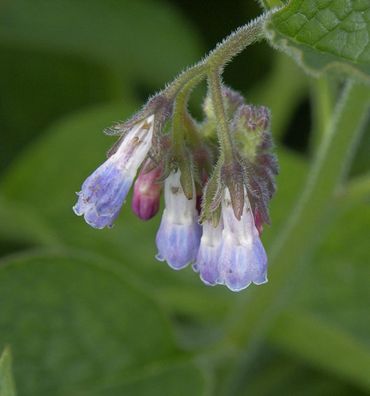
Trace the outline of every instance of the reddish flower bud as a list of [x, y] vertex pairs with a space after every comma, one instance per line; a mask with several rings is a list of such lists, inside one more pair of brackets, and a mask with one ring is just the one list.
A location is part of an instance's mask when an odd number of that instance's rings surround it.
[[255, 225], [257, 229], [260, 237], [263, 231], [263, 220], [261, 215], [259, 211], [257, 210], [255, 210], [254, 213], [254, 219]]
[[162, 169], [158, 166], [148, 172], [147, 170], [150, 165], [148, 160], [142, 169], [134, 185], [134, 189], [132, 203], [132, 210], [141, 220], [148, 220], [155, 216], [159, 209], [160, 203], [160, 197], [162, 185], [158, 181], [159, 176], [161, 175]]

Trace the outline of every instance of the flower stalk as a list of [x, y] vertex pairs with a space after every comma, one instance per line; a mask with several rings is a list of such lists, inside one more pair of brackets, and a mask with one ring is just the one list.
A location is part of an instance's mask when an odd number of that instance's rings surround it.
[[222, 86], [221, 82], [221, 78], [218, 70], [210, 71], [208, 79], [209, 89], [211, 94], [212, 102], [216, 118], [218, 122], [217, 132], [222, 155], [222, 159], [227, 164], [231, 162], [234, 156], [233, 151], [232, 141], [230, 135], [228, 123], [226, 116], [225, 107], [221, 91]]
[[266, 12], [254, 20], [240, 27], [234, 32], [227, 37], [212, 51], [202, 60], [193, 66], [180, 73], [180, 75], [161, 92], [168, 98], [175, 98], [188, 82], [195, 78], [198, 83], [207, 77], [207, 74], [215, 70], [222, 70], [225, 66], [231, 60], [248, 46], [263, 38], [263, 29], [264, 23], [268, 14]]

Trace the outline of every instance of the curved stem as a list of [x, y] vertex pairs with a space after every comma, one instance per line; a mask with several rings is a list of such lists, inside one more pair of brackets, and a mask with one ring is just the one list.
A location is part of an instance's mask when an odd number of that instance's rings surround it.
[[178, 94], [185, 86], [189, 82], [194, 79], [199, 83], [206, 77], [207, 70], [207, 66], [203, 60], [180, 73], [181, 74], [161, 92], [169, 98], [175, 98]]
[[161, 92], [169, 98], [174, 98], [185, 85], [191, 80], [195, 78], [199, 78], [199, 82], [206, 77], [208, 70], [220, 70], [234, 57], [248, 46], [259, 40], [263, 37], [263, 29], [264, 23], [268, 14], [265, 13], [256, 19], [240, 27], [234, 32], [227, 37], [213, 50], [202, 60], [193, 66], [183, 72]]
[[210, 52], [205, 61], [211, 69], [222, 68], [238, 54], [246, 48], [246, 47], [263, 38], [263, 28], [267, 13], [262, 15], [249, 23], [242, 26], [225, 38], [222, 42], [218, 44], [214, 50]]
[[175, 149], [177, 153], [181, 155], [183, 144], [185, 131], [187, 131], [189, 122], [188, 118], [189, 116], [187, 113], [187, 105], [190, 94], [194, 87], [204, 79], [203, 75], [198, 75], [186, 83], [183, 87], [178, 93], [176, 97], [173, 115], [172, 119], [173, 139]]

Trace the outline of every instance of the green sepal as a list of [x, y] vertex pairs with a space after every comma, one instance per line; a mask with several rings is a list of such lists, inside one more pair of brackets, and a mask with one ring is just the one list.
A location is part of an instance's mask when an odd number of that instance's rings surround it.
[[201, 222], [212, 219], [213, 213], [216, 212], [220, 205], [222, 198], [222, 194], [224, 187], [221, 176], [221, 171], [222, 163], [220, 160], [216, 165], [214, 169], [213, 173], [209, 179], [204, 189], [202, 203], [202, 208], [200, 218]]
[[179, 168], [181, 173], [180, 180], [181, 185], [185, 195], [189, 200], [193, 198], [194, 192], [193, 162], [190, 156], [191, 155], [185, 155], [179, 162]]

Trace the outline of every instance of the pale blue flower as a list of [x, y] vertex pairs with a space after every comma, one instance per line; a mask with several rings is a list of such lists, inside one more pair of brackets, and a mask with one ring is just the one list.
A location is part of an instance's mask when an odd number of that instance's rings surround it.
[[171, 173], [165, 181], [165, 207], [162, 217], [161, 224], [156, 237], [156, 242], [158, 250], [157, 259], [161, 261], [167, 261], [170, 267], [177, 270], [184, 268], [195, 260], [197, 255], [201, 236], [201, 228], [198, 222], [198, 214], [196, 208], [195, 188], [192, 200], [187, 199], [181, 186], [180, 179], [180, 171]]
[[216, 285], [218, 282], [220, 277], [218, 265], [219, 266], [220, 253], [222, 238], [222, 232], [223, 226], [221, 220], [216, 228], [210, 221], [205, 221], [203, 224], [203, 231], [199, 249], [196, 261], [193, 266], [194, 271], [198, 272], [202, 281], [208, 285]]
[[224, 198], [222, 204], [222, 218], [224, 226], [218, 267], [219, 275], [218, 283], [225, 284], [231, 291], [239, 291], [244, 289], [252, 283], [259, 285], [267, 282], [267, 256], [259, 236], [259, 234], [254, 222], [253, 214], [246, 194], [245, 202], [241, 219], [239, 221], [235, 216], [231, 204], [229, 191], [226, 188]]
[[86, 222], [93, 227], [101, 229], [107, 226], [110, 227], [118, 215], [136, 175], [138, 168], [146, 157], [151, 146], [154, 116], [150, 116], [145, 120], [135, 125], [124, 137], [116, 152], [111, 156], [85, 180], [78, 195], [78, 200], [73, 209], [76, 214], [80, 216], [84, 216]]

